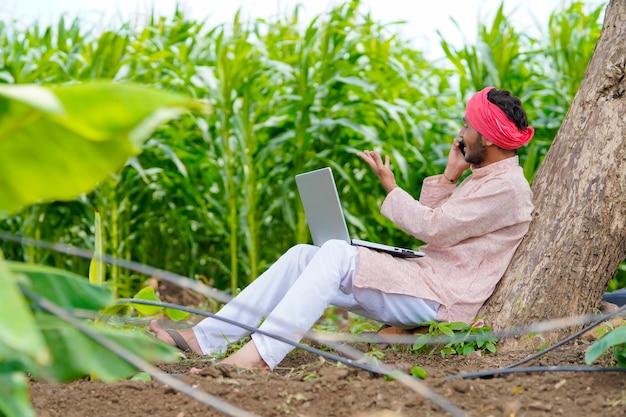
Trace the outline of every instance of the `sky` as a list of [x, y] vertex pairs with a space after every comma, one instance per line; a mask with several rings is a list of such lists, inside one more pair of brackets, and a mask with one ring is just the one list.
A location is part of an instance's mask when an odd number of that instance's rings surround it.
[[[210, 25], [230, 22], [237, 10], [241, 9], [243, 18], [270, 18], [291, 13], [297, 4], [302, 4], [301, 15], [305, 21], [328, 10], [342, 1], [336, 0], [0, 0], [0, 20], [13, 19], [26, 26], [34, 21], [44, 24], [54, 24], [63, 13], [71, 17], [78, 16], [90, 23], [105, 28], [116, 22], [134, 20], [141, 21], [143, 17], [150, 14], [153, 7], [157, 14], [171, 15], [178, 3], [189, 17], [199, 20], [207, 18]], [[370, 11], [374, 20], [385, 23], [405, 21], [397, 30], [428, 55], [436, 55], [440, 53], [437, 31], [441, 32], [447, 41], [458, 47], [475, 40], [476, 28], [479, 21], [490, 23], [502, 0], [362, 0], [363, 9]], [[570, 4], [572, 0], [504, 0], [504, 11], [518, 30], [535, 36], [540, 34], [540, 26], [546, 26], [550, 13], [555, 10], [561, 10], [565, 4]], [[588, 5], [602, 4], [600, 0], [585, 0]], [[450, 20], [455, 19], [460, 28]]]

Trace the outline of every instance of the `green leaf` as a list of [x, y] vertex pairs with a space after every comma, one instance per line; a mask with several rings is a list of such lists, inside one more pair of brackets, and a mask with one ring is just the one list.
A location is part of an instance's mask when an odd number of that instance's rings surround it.
[[0, 373], [0, 415], [7, 417], [33, 417], [37, 415], [31, 406], [28, 389], [28, 380], [25, 375], [21, 373], [14, 372], [12, 373]]
[[[161, 301], [157, 296], [153, 287], [144, 287], [133, 297], [141, 300], [161, 302]], [[131, 306], [137, 310], [140, 314], [147, 315], [154, 315], [163, 310], [163, 307], [133, 303], [130, 303]]]
[[[53, 316], [45, 314], [38, 314], [37, 319], [51, 351], [53, 359], [51, 366], [46, 369], [39, 370], [44, 374], [51, 375], [57, 380], [62, 382], [76, 379], [89, 375], [93, 375], [105, 382], [111, 382], [128, 377], [136, 373], [138, 369], [74, 327]], [[91, 324], [85, 323], [91, 330], [113, 341], [134, 354], [149, 362], [172, 362], [179, 358], [178, 352], [172, 347], [155, 338], [139, 332], [123, 331]]]
[[475, 347], [471, 344], [464, 344], [462, 348], [462, 352], [461, 353], [462, 355], [466, 355], [470, 353], [475, 351]]
[[422, 368], [416, 365], [411, 368], [411, 375], [414, 377], [419, 378], [423, 380], [426, 379], [427, 375], [426, 371]]
[[620, 366], [621, 367], [626, 368], [626, 344], [622, 344], [614, 346], [614, 354]]
[[189, 317], [189, 313], [184, 311], [178, 310], [177, 309], [165, 308], [164, 311], [167, 317], [174, 321], [178, 321], [187, 319]]
[[160, 123], [176, 117], [187, 110], [209, 110], [207, 106], [198, 101], [168, 92], [130, 84], [115, 84], [100, 82], [88, 84], [73, 84], [52, 88], [30, 85], [0, 85], [0, 108], [5, 109], [0, 115], [0, 202], [0, 217], [15, 213], [22, 207], [43, 201], [70, 200], [93, 189], [97, 183], [106, 179], [110, 173], [120, 169], [130, 157], [139, 153], [143, 143]]
[[17, 262], [8, 262], [10, 270], [16, 273], [24, 274], [28, 279], [28, 286], [31, 291], [63, 308], [72, 309], [99, 310], [114, 302], [114, 298], [110, 286], [98, 286], [90, 284], [87, 279], [71, 272], [43, 265], [29, 264]]
[[426, 335], [418, 335], [415, 340], [415, 341], [412, 346], [413, 350], [419, 350], [425, 346], [427, 345], [430, 340], [431, 337]]
[[607, 352], [612, 347], [619, 347], [626, 344], [626, 326], [621, 326], [611, 331], [595, 342], [592, 345], [587, 351], [585, 357], [586, 364], [590, 364]]
[[[29, 306], [27, 304], [19, 288], [17, 275], [10, 270], [7, 262], [0, 258], [0, 298], [0, 316], [2, 320], [0, 327], [0, 341], [10, 349], [27, 356], [40, 365], [50, 362], [50, 355], [46, 347], [44, 339], [38, 328]], [[3, 360], [7, 353], [1, 349], [0, 356]]]
[[454, 331], [468, 331], [470, 330], [470, 326], [467, 324], [463, 322], [450, 322], [449, 325], [450, 329]]
[[450, 338], [454, 338], [455, 336], [454, 332], [450, 326], [446, 323], [442, 323], [439, 327], [439, 329], [441, 332], [442, 333], [450, 337]]
[[150, 381], [153, 379], [152, 378], [149, 373], [144, 372], [140, 372], [131, 377], [130, 380], [137, 381]]

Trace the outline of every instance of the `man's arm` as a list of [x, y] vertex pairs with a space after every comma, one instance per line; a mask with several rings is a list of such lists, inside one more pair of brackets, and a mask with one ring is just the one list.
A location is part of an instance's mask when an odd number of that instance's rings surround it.
[[515, 224], [520, 221], [517, 214], [520, 196], [514, 185], [505, 179], [496, 178], [482, 185], [479, 191], [468, 196], [452, 198], [435, 208], [428, 207], [416, 200], [402, 189], [398, 188], [388, 195], [380, 211], [403, 230], [418, 239], [435, 246], [448, 247], [466, 239], [484, 235], [496, 230]]

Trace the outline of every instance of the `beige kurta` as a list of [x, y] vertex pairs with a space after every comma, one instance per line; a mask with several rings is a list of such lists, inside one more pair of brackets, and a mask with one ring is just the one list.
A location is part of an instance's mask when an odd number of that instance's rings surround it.
[[402, 229], [427, 244], [420, 249], [427, 255], [423, 258], [405, 259], [359, 247], [359, 261], [354, 286], [375, 289], [389, 293], [404, 294], [435, 301], [441, 304], [436, 317], [441, 321], [461, 321], [472, 323], [481, 306], [492, 293], [497, 283], [504, 273], [517, 247], [528, 230], [533, 208], [531, 191], [516, 156], [481, 168], [473, 167], [472, 172], [459, 186], [438, 184], [440, 176], [429, 177], [424, 181], [419, 202], [399, 187], [388, 194], [382, 205], [381, 212]]

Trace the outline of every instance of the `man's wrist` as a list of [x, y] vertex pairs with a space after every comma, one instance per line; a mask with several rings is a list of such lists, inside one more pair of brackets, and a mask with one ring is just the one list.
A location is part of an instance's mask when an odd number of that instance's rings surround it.
[[448, 176], [444, 170], [443, 174], [444, 179], [451, 183], [456, 183], [460, 177], [455, 178], [457, 179], [452, 179], [455, 177], [451, 176]]
[[394, 189], [398, 187], [396, 183], [391, 184], [393, 185], [386, 186], [384, 187], [387, 193], [389, 193], [394, 190]]

